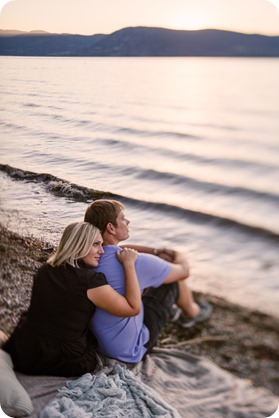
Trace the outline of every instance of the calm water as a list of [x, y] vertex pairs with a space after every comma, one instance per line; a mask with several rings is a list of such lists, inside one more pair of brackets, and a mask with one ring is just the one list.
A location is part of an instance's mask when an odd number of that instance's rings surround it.
[[[279, 59], [193, 58], [46, 58], [0, 57], [1, 118], [0, 123], [1, 146], [0, 155], [1, 218], [3, 223], [23, 234], [32, 234], [56, 244], [64, 227], [73, 220], [83, 218], [85, 208], [96, 195], [95, 191], [113, 194], [125, 202], [127, 216], [132, 222], [130, 242], [172, 247], [187, 252], [192, 268], [192, 275], [189, 284], [195, 289], [212, 293], [247, 306], [278, 315], [279, 241], [279, 102], [278, 82]], [[7, 170], [6, 164], [14, 168]]]

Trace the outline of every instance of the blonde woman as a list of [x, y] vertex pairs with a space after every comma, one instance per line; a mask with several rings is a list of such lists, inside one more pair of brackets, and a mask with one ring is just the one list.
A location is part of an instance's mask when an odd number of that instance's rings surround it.
[[98, 229], [86, 222], [72, 223], [65, 229], [57, 250], [38, 271], [34, 278], [30, 307], [22, 317], [14, 332], [3, 347], [11, 355], [16, 370], [28, 374], [41, 374], [65, 376], [78, 376], [91, 371], [96, 367], [97, 359], [96, 355], [97, 341], [88, 328], [89, 321], [97, 307], [121, 317], [129, 317], [139, 314], [141, 307], [141, 295], [134, 264], [137, 258], [137, 251], [125, 249], [115, 255], [124, 268], [126, 284], [124, 297], [115, 291], [108, 283], [103, 273], [93, 272], [92, 267], [97, 267], [103, 251], [102, 245], [103, 239]]

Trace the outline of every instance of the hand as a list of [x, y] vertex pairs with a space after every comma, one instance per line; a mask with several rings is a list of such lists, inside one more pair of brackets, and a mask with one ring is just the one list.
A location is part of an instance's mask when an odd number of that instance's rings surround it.
[[116, 253], [118, 259], [123, 265], [131, 263], [134, 264], [136, 260], [138, 257], [138, 252], [135, 250], [130, 248], [126, 248], [126, 246], [122, 251], [118, 250]]
[[173, 250], [165, 248], [160, 248], [156, 250], [156, 255], [161, 258], [169, 262], [171, 262], [173, 263], [176, 257], [177, 252]]

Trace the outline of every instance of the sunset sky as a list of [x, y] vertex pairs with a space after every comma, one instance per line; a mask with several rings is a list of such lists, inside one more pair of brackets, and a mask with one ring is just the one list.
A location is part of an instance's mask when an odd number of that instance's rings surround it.
[[175, 29], [192, 29], [215, 28], [247, 33], [257, 33], [269, 35], [279, 35], [279, 0], [215, 0], [84, 0], [14, 0], [7, 2], [9, 0], [0, 0], [0, 29], [13, 29], [26, 31], [37, 30], [42, 30], [54, 33], [75, 33], [89, 35], [100, 33], [108, 34], [128, 26], [151, 26]]

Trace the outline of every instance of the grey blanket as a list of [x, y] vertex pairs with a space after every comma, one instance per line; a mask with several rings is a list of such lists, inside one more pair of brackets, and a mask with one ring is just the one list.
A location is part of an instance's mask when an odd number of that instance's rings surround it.
[[78, 379], [68, 382], [63, 388], [59, 390], [59, 395], [40, 413], [40, 418], [89, 418], [93, 416], [97, 418], [154, 418], [152, 417], [180, 418], [180, 415], [155, 392], [149, 387], [143, 383], [141, 379], [135, 376], [133, 372], [129, 370], [124, 366], [117, 364], [110, 370], [102, 371], [93, 375], [88, 373]]
[[[145, 393], [139, 398], [141, 402], [149, 396], [153, 403], [153, 409], [148, 407], [148, 402], [143, 406], [153, 413], [159, 408], [166, 409], [164, 417], [177, 417], [176, 413], [180, 414], [181, 418], [263, 418], [271, 416], [276, 410], [278, 405], [278, 400], [275, 395], [263, 388], [256, 388], [249, 381], [238, 378], [223, 370], [207, 359], [190, 355], [181, 350], [169, 349], [156, 349], [153, 353], [147, 356], [144, 361], [131, 368], [131, 375], [122, 363], [112, 360], [108, 360], [101, 365], [100, 371], [89, 377], [89, 386], [94, 384], [95, 378], [102, 375], [106, 381], [110, 378], [121, 385], [121, 379], [126, 380], [123, 396], [132, 397], [134, 392], [141, 387], [142, 382]], [[68, 379], [42, 376], [28, 376], [17, 374], [18, 378], [31, 396], [35, 410], [31, 418], [38, 418], [42, 411], [49, 413], [46, 406], [60, 408], [61, 396], [74, 389], [74, 382], [67, 384]], [[78, 416], [76, 413], [75, 418], [94, 418], [96, 410], [89, 412], [83, 409]], [[125, 410], [127, 401], [118, 404], [119, 412], [123, 417], [127, 417]], [[68, 417], [65, 411], [59, 416], [54, 409], [50, 418], [63, 417]], [[77, 392], [74, 399], [68, 397], [76, 406], [80, 407], [78, 402], [79, 396]], [[118, 373], [123, 367], [125, 371], [125, 376]], [[135, 408], [133, 418], [137, 417], [137, 408]], [[129, 387], [129, 376], [131, 385], [135, 385], [134, 389]], [[114, 367], [120, 365], [120, 370]], [[61, 392], [57, 390], [66, 387]], [[106, 418], [110, 415], [102, 415]], [[137, 379], [142, 380], [139, 384]], [[83, 391], [79, 393], [83, 396]]]

